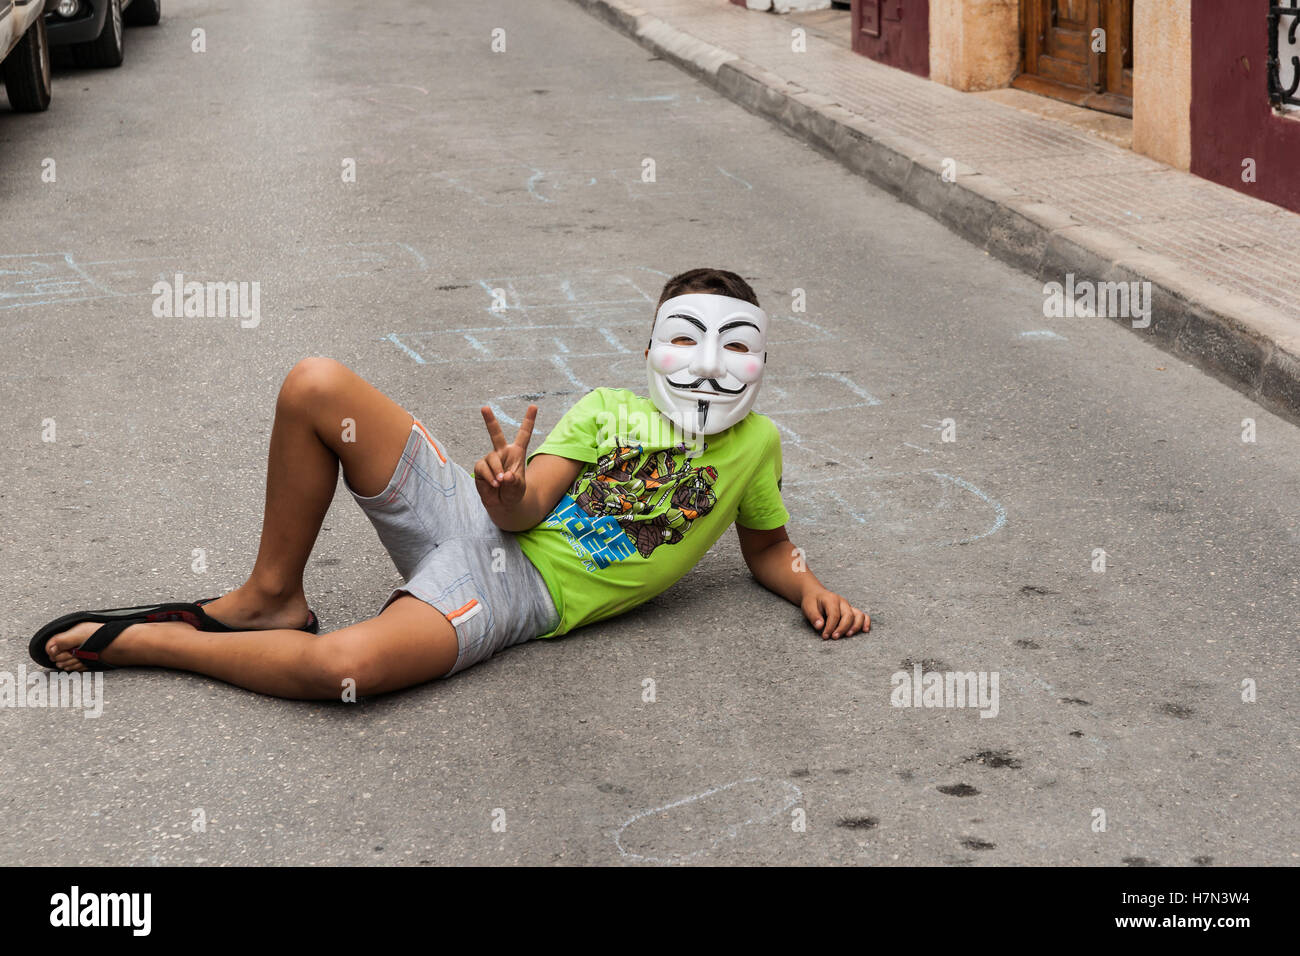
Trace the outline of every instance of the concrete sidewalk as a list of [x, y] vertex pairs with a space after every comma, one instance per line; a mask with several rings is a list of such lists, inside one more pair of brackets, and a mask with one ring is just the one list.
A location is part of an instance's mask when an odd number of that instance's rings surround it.
[[804, 52], [792, 51], [790, 18], [746, 11], [723, 0], [574, 0], [658, 54], [692, 72], [740, 104], [808, 141], [1004, 261], [1049, 282], [1151, 282], [1150, 326], [1133, 330], [1293, 421], [1300, 421], [1300, 274], [1293, 257], [1300, 244], [1300, 216], [1156, 162], [1079, 129], [877, 64], [810, 30]]

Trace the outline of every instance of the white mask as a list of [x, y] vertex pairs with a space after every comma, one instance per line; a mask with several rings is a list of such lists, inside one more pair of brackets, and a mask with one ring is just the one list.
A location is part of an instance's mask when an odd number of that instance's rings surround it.
[[669, 298], [657, 311], [647, 358], [650, 397], [661, 413], [684, 432], [712, 435], [723, 431], [744, 418], [753, 407], [766, 362], [765, 344], [768, 322], [763, 310], [748, 302], [720, 294], [692, 293]]

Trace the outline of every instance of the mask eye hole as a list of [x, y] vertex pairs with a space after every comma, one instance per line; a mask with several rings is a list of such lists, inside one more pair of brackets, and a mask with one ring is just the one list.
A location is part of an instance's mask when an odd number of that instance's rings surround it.
[[685, 335], [677, 335], [671, 339], [671, 344], [681, 346], [692, 346], [697, 344], [695, 340], [689, 336]]
[[748, 353], [749, 349], [743, 342], [732, 342], [725, 345], [724, 348], [733, 352]]

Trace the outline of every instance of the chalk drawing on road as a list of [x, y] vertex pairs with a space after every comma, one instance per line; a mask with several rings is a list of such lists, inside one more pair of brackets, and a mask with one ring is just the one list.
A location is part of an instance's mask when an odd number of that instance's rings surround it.
[[666, 864], [682, 864], [711, 853], [728, 841], [736, 839], [748, 828], [772, 822], [802, 802], [803, 794], [799, 787], [785, 780], [770, 782], [758, 777], [750, 777], [706, 789], [702, 792], [636, 814], [621, 824], [614, 832], [614, 840], [620, 856], [627, 861]]
[[[180, 272], [187, 281], [213, 279], [230, 280], [232, 276], [255, 275], [259, 264], [253, 262], [216, 267], [197, 257], [172, 256], [81, 261], [69, 253], [0, 255], [0, 310], [63, 304], [118, 297], [153, 297], [152, 286], [160, 280], [171, 281]], [[307, 247], [297, 251], [298, 260], [293, 269], [293, 279], [305, 282], [422, 272], [428, 269], [427, 259], [410, 245], [400, 242], [349, 242]]]

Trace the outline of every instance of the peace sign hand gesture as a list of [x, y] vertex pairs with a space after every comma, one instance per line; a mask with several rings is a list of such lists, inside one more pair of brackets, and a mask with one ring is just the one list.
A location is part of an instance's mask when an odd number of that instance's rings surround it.
[[508, 444], [500, 426], [489, 406], [482, 407], [481, 411], [494, 449], [476, 462], [473, 471], [476, 487], [485, 506], [490, 509], [510, 508], [522, 500], [526, 491], [525, 466], [527, 447], [531, 437], [538, 409], [537, 405], [529, 405], [522, 423], [513, 442]]

